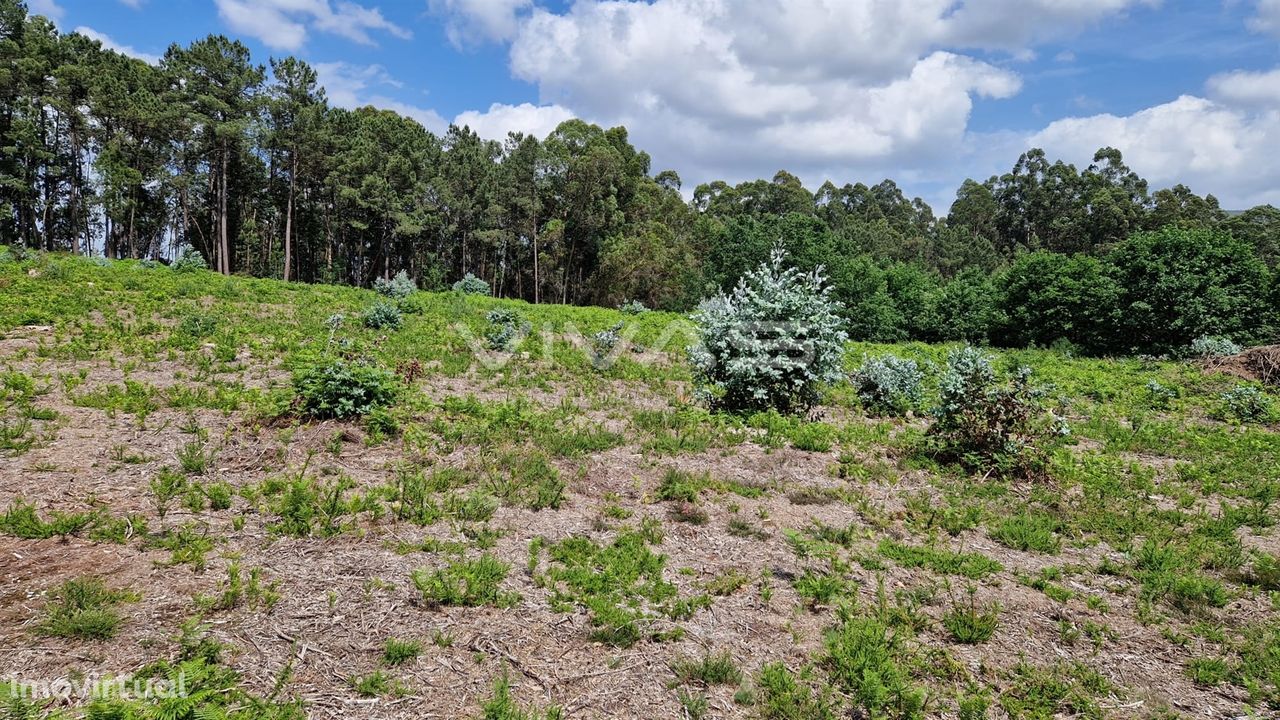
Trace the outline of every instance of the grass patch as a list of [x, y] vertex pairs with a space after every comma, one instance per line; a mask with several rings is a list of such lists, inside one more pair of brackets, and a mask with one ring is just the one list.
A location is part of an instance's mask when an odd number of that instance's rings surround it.
[[100, 578], [84, 577], [67, 581], [51, 593], [49, 602], [37, 630], [41, 635], [92, 640], [106, 640], [115, 637], [124, 620], [117, 610], [118, 605], [140, 599], [137, 595], [129, 591], [108, 589]]

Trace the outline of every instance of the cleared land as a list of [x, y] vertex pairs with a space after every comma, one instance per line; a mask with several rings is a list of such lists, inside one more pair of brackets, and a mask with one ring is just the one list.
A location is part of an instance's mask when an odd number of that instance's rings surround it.
[[[1280, 486], [1280, 437], [1273, 426], [1222, 421], [1220, 395], [1241, 380], [1177, 361], [1071, 359], [1044, 350], [999, 353], [1000, 371], [1030, 365], [1071, 421], [1075, 440], [1054, 454], [1050, 481], [1032, 483], [971, 476], [920, 451], [928, 418], [869, 418], [848, 386], [836, 387], [814, 420], [710, 415], [693, 401], [679, 336], [653, 358], [628, 352], [603, 369], [569, 339], [624, 323], [636, 347], [651, 347], [678, 318], [415, 292], [400, 330], [368, 330], [358, 318], [377, 298], [370, 292], [46, 257], [0, 267], [0, 677], [33, 684], [89, 674], [188, 674], [197, 695], [172, 718], [215, 709], [245, 717], [319, 717], [522, 717], [557, 706], [565, 717], [1224, 717], [1273, 712], [1280, 700], [1280, 551], [1274, 530]], [[401, 374], [407, 389], [389, 409], [361, 421], [308, 421], [292, 411], [291, 373], [330, 352], [373, 359]], [[495, 306], [517, 309], [536, 331], [512, 353], [480, 362], [469, 344]], [[850, 346], [848, 365], [885, 350], [938, 364], [947, 348]], [[35, 702], [40, 711], [81, 712], [81, 703]], [[140, 701], [130, 711], [175, 701]]]

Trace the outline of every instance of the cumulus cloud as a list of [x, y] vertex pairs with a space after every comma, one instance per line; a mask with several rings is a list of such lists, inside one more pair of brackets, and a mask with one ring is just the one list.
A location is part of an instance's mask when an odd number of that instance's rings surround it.
[[1187, 94], [1169, 102], [1125, 116], [1106, 114], [1058, 120], [1028, 138], [1028, 143], [1071, 161], [1086, 165], [1096, 148], [1113, 145], [1122, 151], [1128, 164], [1158, 187], [1181, 182], [1203, 192], [1213, 192], [1228, 208], [1242, 208], [1265, 202], [1280, 203], [1280, 167], [1272, 161], [1274, 149], [1280, 141], [1280, 114], [1275, 107], [1255, 109]]
[[428, 6], [432, 12], [445, 18], [446, 35], [455, 46], [461, 46], [476, 42], [509, 40], [516, 35], [520, 13], [532, 7], [532, 0], [428, 0]]
[[539, 106], [528, 103], [524, 103], [517, 105], [494, 103], [485, 112], [467, 111], [460, 114], [454, 120], [455, 125], [469, 127], [484, 139], [504, 140], [510, 132], [518, 132], [544, 139], [561, 123], [576, 116], [569, 109], [556, 105]]
[[56, 23], [63, 18], [65, 11], [55, 0], [31, 0], [27, 3], [29, 13], [33, 15], [41, 15]]
[[340, 36], [361, 44], [370, 45], [375, 44], [370, 32], [381, 31], [402, 39], [411, 38], [411, 33], [383, 17], [380, 10], [344, 0], [333, 3], [328, 0], [215, 0], [220, 17], [232, 30], [256, 38], [276, 50], [297, 51], [305, 42], [311, 29]]
[[160, 60], [159, 56], [137, 50], [131, 46], [121, 44], [115, 41], [109, 36], [86, 26], [80, 26], [75, 28], [74, 32], [98, 42], [105, 48], [143, 61], [156, 66]]
[[417, 106], [388, 97], [384, 88], [398, 88], [402, 85], [388, 74], [385, 68], [379, 65], [362, 66], [343, 62], [313, 64], [319, 84], [324, 87], [330, 103], [338, 107], [353, 109], [368, 105], [391, 110], [414, 119], [433, 132], [440, 133], [447, 129], [448, 122], [434, 110]]
[[1248, 22], [1250, 29], [1256, 32], [1273, 35], [1280, 37], [1280, 0], [1258, 0], [1255, 14]]
[[1022, 87], [1018, 74], [995, 59], [964, 54], [965, 48], [1016, 50], [1018, 45], [1066, 35], [1149, 0], [971, 0], [957, 6], [955, 0], [862, 0], [757, 0], [748, 3], [707, 0], [605, 0], [575, 3], [560, 13], [539, 6], [523, 17], [509, 50], [513, 74], [538, 86], [542, 105], [563, 107], [595, 123], [627, 126], [638, 144], [653, 153], [656, 167], [679, 166], [691, 183], [716, 178], [734, 180], [766, 175], [783, 166], [811, 181], [869, 179], [875, 174], [932, 176], [969, 141], [968, 120], [976, 98], [1008, 98]]
[[[1019, 153], [1034, 145], [1084, 166], [1100, 146], [1119, 146], [1132, 166], [1158, 186], [1186, 181], [1236, 207], [1273, 196], [1280, 178], [1264, 161], [1280, 133], [1280, 72], [1224, 74], [1211, 79], [1202, 98], [1190, 95], [1126, 116], [1103, 114], [1059, 120], [1038, 131], [972, 132], [968, 122], [979, 98], [1009, 98], [1022, 89], [1017, 67], [1046, 42], [1060, 41], [1132, 11], [1156, 7], [1162, 0], [698, 0], [578, 0], [559, 9], [527, 0], [428, 0], [431, 10], [444, 16], [453, 42], [509, 39], [511, 73], [537, 86], [541, 104], [501, 105], [456, 117], [488, 137], [501, 137], [512, 128], [542, 133], [572, 114], [602, 125], [627, 125], [636, 144], [652, 153], [656, 167], [678, 167], [689, 186], [715, 178], [733, 181], [771, 175], [778, 167], [794, 171], [811, 184], [894, 177], [944, 209], [964, 176], [983, 177], [1007, 170]], [[1257, 0], [1251, 29], [1280, 34], [1280, 0]], [[1058, 63], [1076, 59], [1070, 49], [1059, 49]]]
[[1207, 82], [1211, 93], [1226, 101], [1247, 105], [1267, 105], [1280, 106], [1280, 68], [1263, 72], [1254, 72], [1238, 71], [1214, 76]]

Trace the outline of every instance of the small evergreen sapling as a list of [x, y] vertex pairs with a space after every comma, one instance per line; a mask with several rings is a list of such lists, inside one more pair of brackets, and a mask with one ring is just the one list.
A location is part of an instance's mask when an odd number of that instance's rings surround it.
[[485, 338], [490, 349], [496, 351], [508, 351], [512, 348], [519, 337], [529, 331], [530, 327], [529, 323], [523, 320], [522, 316], [514, 310], [499, 308], [489, 312], [486, 317], [489, 323], [489, 327], [485, 333]]
[[841, 305], [833, 299], [820, 268], [808, 273], [784, 266], [786, 256], [782, 248], [774, 248], [769, 262], [744, 275], [732, 293], [704, 300], [692, 316], [699, 329], [701, 342], [689, 350], [696, 381], [713, 406], [731, 411], [755, 411], [775, 409], [783, 413], [805, 412], [818, 402], [820, 388], [841, 379], [841, 358], [847, 337], [838, 314]]
[[877, 358], [865, 358], [862, 366], [853, 375], [851, 379], [863, 405], [869, 412], [887, 415], [902, 415], [919, 407], [923, 399], [923, 385], [924, 375], [915, 361], [890, 354]]
[[399, 328], [403, 321], [403, 316], [399, 308], [392, 304], [384, 302], [378, 302], [369, 308], [362, 317], [363, 324], [367, 327], [373, 329], [385, 329], [394, 330]]
[[488, 283], [468, 272], [462, 279], [454, 283], [452, 287], [453, 290], [464, 294], [475, 295], [491, 295], [491, 290]]
[[407, 297], [418, 289], [415, 283], [404, 270], [400, 270], [392, 279], [379, 278], [374, 281], [374, 290], [384, 296], [395, 299], [402, 299]]
[[1194, 358], [1212, 358], [1229, 356], [1239, 354], [1242, 349], [1239, 345], [1230, 339], [1225, 337], [1207, 335], [1199, 337], [1192, 341], [1186, 352], [1187, 356]]
[[177, 256], [171, 264], [171, 269], [176, 272], [188, 272], [198, 270], [204, 270], [208, 269], [207, 261], [199, 251], [194, 249], [190, 244], [181, 246]]

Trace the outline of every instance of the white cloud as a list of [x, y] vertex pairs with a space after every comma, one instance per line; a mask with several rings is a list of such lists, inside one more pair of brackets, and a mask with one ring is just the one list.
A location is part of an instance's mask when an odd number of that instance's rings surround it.
[[140, 9], [144, 1], [145, 0], [118, 0], [123, 4], [133, 9]]
[[[1209, 81], [1205, 97], [1187, 96], [1125, 116], [1103, 114], [1058, 120], [1037, 131], [973, 132], [968, 119], [978, 98], [1007, 98], [1019, 92], [1022, 82], [1015, 69], [1047, 41], [1065, 39], [1136, 9], [1157, 7], [1161, 0], [915, 0], [578, 0], [560, 12], [514, 0], [434, 0], [432, 7], [460, 23], [495, 18], [483, 34], [491, 38], [509, 37], [512, 74], [539, 87], [540, 103], [463, 113], [455, 119], [495, 138], [512, 128], [549, 127], [570, 113], [603, 125], [626, 125], [636, 145], [652, 153], [655, 168], [677, 167], [689, 186], [712, 179], [739, 180], [770, 176], [778, 167], [794, 171], [808, 183], [899, 180], [908, 191], [922, 193], [944, 213], [961, 179], [1007, 171], [1019, 153], [1034, 145], [1083, 167], [1099, 147], [1114, 146], [1156, 187], [1182, 182], [1218, 195], [1230, 208], [1279, 199], [1280, 167], [1268, 161], [1280, 136], [1280, 72], [1224, 74]], [[1280, 0], [1258, 0], [1254, 29], [1280, 32]], [[1069, 47], [1056, 54], [1059, 64], [1076, 60]]]
[[1020, 90], [1020, 77], [994, 60], [961, 54], [963, 47], [1000, 48], [1023, 57], [1018, 44], [1071, 33], [1147, 0], [1033, 0], [971, 0], [958, 8], [953, 0], [861, 0], [756, 0], [750, 3], [717, 0], [579, 1], [562, 13], [538, 7], [522, 19], [509, 53], [513, 74], [538, 86], [542, 106], [559, 106], [602, 125], [627, 125], [636, 144], [653, 153], [656, 167], [679, 167], [689, 186], [713, 178], [733, 180], [770, 175], [783, 166], [811, 181], [880, 179], [874, 174], [933, 176], [952, 162], [968, 137], [968, 119], [977, 97], [1007, 98]]
[[351, 109], [368, 105], [391, 110], [416, 120], [429, 130], [438, 134], [447, 129], [448, 122], [434, 110], [412, 105], [389, 97], [377, 89], [381, 87], [400, 88], [401, 84], [389, 75], [384, 67], [378, 65], [360, 66], [342, 62], [313, 64], [320, 85], [324, 87], [330, 103], [336, 106]]
[[109, 36], [86, 26], [75, 27], [74, 32], [101, 43], [104, 48], [141, 60], [149, 64], [156, 65], [161, 61], [159, 56], [137, 50], [131, 46], [119, 44]]
[[28, 4], [28, 10], [31, 15], [42, 15], [55, 23], [59, 22], [65, 14], [65, 10], [54, 0], [29, 0]]
[[1255, 32], [1273, 35], [1280, 37], [1280, 0], [1258, 0], [1255, 15], [1248, 20], [1248, 27]]
[[333, 3], [328, 0], [215, 0], [221, 18], [232, 30], [258, 39], [273, 49], [296, 51], [303, 45], [311, 29], [341, 36], [361, 44], [369, 45], [376, 44], [369, 33], [381, 30], [401, 39], [411, 38], [411, 33], [383, 17], [379, 10], [343, 0]]
[[445, 17], [446, 35], [455, 46], [462, 46], [473, 42], [509, 40], [516, 35], [520, 13], [532, 7], [534, 0], [427, 0], [431, 12]]
[[563, 107], [556, 105], [538, 106], [528, 103], [517, 105], [494, 103], [485, 112], [467, 111], [460, 114], [454, 120], [455, 125], [469, 127], [484, 139], [505, 140], [509, 132], [520, 132], [543, 139], [553, 131], [561, 123], [574, 117], [574, 113]]
[[1208, 87], [1212, 94], [1226, 101], [1246, 105], [1267, 105], [1280, 106], [1280, 67], [1269, 71], [1259, 72], [1238, 71], [1212, 76], [1208, 82]]
[[1105, 114], [1057, 120], [1026, 140], [1030, 146], [1043, 147], [1050, 155], [1086, 165], [1095, 150], [1105, 145], [1121, 149], [1127, 163], [1157, 187], [1183, 182], [1199, 192], [1211, 192], [1221, 199], [1225, 208], [1242, 208], [1265, 202], [1280, 204], [1280, 166], [1273, 162], [1274, 149], [1280, 141], [1280, 113], [1274, 108], [1256, 110], [1186, 94], [1172, 101], [1125, 116]]

